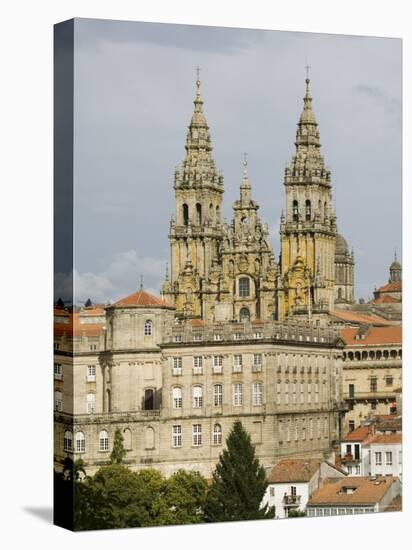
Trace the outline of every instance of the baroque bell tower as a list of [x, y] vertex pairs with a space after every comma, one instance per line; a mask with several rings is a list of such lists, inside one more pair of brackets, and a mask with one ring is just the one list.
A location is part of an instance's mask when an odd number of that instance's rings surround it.
[[333, 308], [335, 279], [335, 262], [336, 218], [332, 203], [331, 173], [325, 166], [325, 162], [320, 150], [321, 146], [318, 125], [313, 110], [309, 74], [307, 74], [303, 109], [298, 124], [295, 143], [296, 151], [290, 164], [285, 168], [284, 185], [286, 193], [286, 211], [281, 215], [280, 232], [281, 255], [280, 260], [281, 269], [278, 284], [278, 313], [280, 320], [291, 314], [307, 314], [327, 312]]
[[185, 158], [180, 168], [176, 169], [174, 176], [175, 204], [175, 214], [171, 219], [169, 232], [171, 259], [170, 280], [168, 275], [162, 289], [162, 294], [166, 300], [174, 304], [178, 315], [184, 317], [203, 318], [205, 284], [209, 279], [214, 259], [218, 256], [222, 237], [222, 223], [221, 218], [223, 187], [223, 176], [218, 173], [212, 155], [212, 146], [208, 123], [203, 112], [203, 102], [200, 91], [199, 69], [197, 69], [196, 91], [194, 102], [194, 111], [188, 129], [185, 147], [186, 151]]

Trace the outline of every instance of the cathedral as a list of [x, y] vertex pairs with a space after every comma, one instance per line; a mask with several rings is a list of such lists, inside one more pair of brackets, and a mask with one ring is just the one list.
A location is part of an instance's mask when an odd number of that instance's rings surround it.
[[284, 174], [286, 204], [281, 216], [280, 233], [281, 248], [278, 262], [269, 239], [268, 225], [259, 218], [259, 205], [253, 200], [246, 159], [243, 164], [243, 177], [240, 183], [239, 198], [233, 205], [233, 218], [230, 224], [222, 222], [223, 176], [218, 173], [212, 154], [212, 146], [209, 128], [203, 109], [199, 78], [197, 82], [193, 113], [188, 129], [185, 148], [186, 155], [181, 167], [174, 174], [175, 213], [170, 222], [171, 269], [162, 288], [163, 299], [175, 306], [177, 315], [182, 319], [200, 319], [206, 321], [246, 321], [260, 319], [281, 321], [288, 317], [298, 315], [310, 317], [327, 313], [336, 307], [354, 303], [354, 255], [349, 252], [347, 243], [337, 230], [336, 216], [333, 208], [331, 173], [326, 167], [321, 151], [319, 129], [312, 107], [310, 79], [306, 77], [306, 88], [296, 134], [295, 153]]
[[330, 458], [341, 436], [344, 411], [342, 381], [343, 340], [330, 312], [351, 307], [354, 302], [354, 256], [338, 229], [332, 198], [332, 180], [321, 153], [320, 135], [312, 104], [310, 80], [307, 76], [302, 110], [297, 127], [294, 156], [284, 172], [285, 208], [280, 220], [280, 251], [277, 257], [269, 238], [268, 225], [259, 217], [259, 206], [253, 196], [246, 157], [231, 223], [222, 221], [223, 177], [215, 166], [209, 126], [204, 113], [199, 77], [196, 82], [193, 114], [188, 127], [183, 164], [174, 173], [175, 213], [170, 222], [170, 265], [159, 298], [141, 289], [105, 307], [55, 308], [55, 467], [61, 469], [66, 458], [82, 458], [89, 475], [108, 462], [116, 428], [121, 430], [127, 455], [124, 462], [132, 468], [156, 467], [168, 475], [180, 468], [198, 471], [210, 479], [234, 420], [239, 418], [250, 433], [259, 459], [267, 467], [284, 457]]

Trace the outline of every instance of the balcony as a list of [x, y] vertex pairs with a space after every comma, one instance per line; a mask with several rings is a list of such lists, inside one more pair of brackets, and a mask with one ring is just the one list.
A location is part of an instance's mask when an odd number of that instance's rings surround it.
[[285, 494], [283, 498], [283, 500], [284, 506], [291, 507], [295, 506], [299, 506], [301, 501], [301, 495], [289, 495]]

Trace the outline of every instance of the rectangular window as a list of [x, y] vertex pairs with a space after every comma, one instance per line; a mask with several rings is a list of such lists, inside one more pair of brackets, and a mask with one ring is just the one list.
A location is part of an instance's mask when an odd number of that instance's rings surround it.
[[76, 452], [80, 453], [84, 453], [85, 451], [85, 441], [84, 437], [77, 437], [76, 440]]
[[298, 441], [298, 422], [299, 421], [295, 420], [294, 427], [294, 437], [295, 441]]
[[194, 341], [202, 341], [203, 337], [203, 335], [201, 334], [195, 334], [194, 337]]
[[382, 453], [380, 452], [375, 452], [375, 464], [378, 466], [382, 465]]
[[222, 372], [223, 362], [223, 356], [214, 356], [213, 359], [213, 372], [216, 373], [220, 373]]
[[374, 393], [377, 392], [377, 377], [371, 377], [370, 380], [370, 391]]
[[243, 388], [241, 383], [238, 383], [233, 385], [233, 405], [235, 406], [239, 406], [243, 404]]
[[192, 442], [193, 446], [201, 446], [202, 444], [202, 428], [201, 424], [195, 424], [193, 425], [192, 434]]
[[355, 421], [351, 420], [350, 420], [348, 424], [349, 426], [349, 432], [350, 432], [354, 431], [355, 427]]
[[309, 438], [312, 439], [313, 439], [313, 419], [311, 419], [313, 418], [309, 419]]
[[297, 397], [296, 390], [297, 386], [295, 381], [292, 385], [292, 402], [295, 403], [297, 402]]
[[245, 277], [241, 277], [239, 280], [239, 296], [242, 297], [248, 297], [249, 295], [249, 289], [250, 287], [249, 282], [249, 278]]
[[91, 414], [95, 412], [95, 394], [93, 393], [88, 393], [87, 396], [86, 408], [86, 412], [89, 414]]
[[263, 336], [262, 332], [254, 332], [253, 336], [254, 336], [255, 339], [262, 339], [263, 337]]
[[386, 465], [392, 465], [392, 452], [387, 452], [385, 453], [386, 455]]
[[182, 429], [181, 425], [173, 425], [172, 430], [172, 446], [176, 448], [182, 446]]
[[276, 404], [281, 404], [281, 382], [278, 382], [276, 385]]
[[214, 334], [213, 337], [214, 341], [221, 341], [222, 339], [222, 335], [218, 333]]
[[242, 370], [242, 355], [234, 355], [233, 370], [233, 372], [241, 372]]
[[176, 334], [174, 337], [174, 342], [177, 342], [178, 343], [182, 341], [182, 336], [180, 334]]
[[193, 359], [193, 373], [196, 374], [202, 374], [203, 370], [203, 360], [202, 356], [195, 356]]
[[361, 471], [361, 469], [360, 464], [357, 464], [355, 468], [356, 470], [356, 475], [360, 475]]
[[91, 351], [95, 351], [97, 350], [97, 346], [96, 344], [93, 344], [89, 345], [89, 350]]
[[285, 404], [289, 404], [289, 381], [285, 382], [285, 389], [284, 400]]
[[272, 487], [271, 485], [269, 492], [270, 492], [270, 496], [273, 497], [275, 496], [275, 487]]
[[54, 363], [54, 378], [57, 380], [62, 380], [63, 376], [62, 369], [62, 365], [57, 363]]
[[96, 369], [95, 365], [88, 365], [87, 370], [87, 380], [88, 382], [92, 382], [96, 380]]
[[252, 399], [253, 405], [257, 406], [262, 405], [263, 397], [263, 388], [262, 383], [258, 382], [253, 384], [252, 389]]
[[347, 468], [348, 474], [351, 475], [352, 473], [352, 465], [348, 465]]
[[386, 376], [386, 386], [392, 386], [393, 384], [393, 378], [392, 376], [388, 376], [387, 378]]
[[214, 387], [214, 406], [221, 406], [222, 404], [223, 393], [221, 384], [216, 384]]
[[303, 404], [304, 402], [304, 383], [300, 383], [300, 403]]
[[254, 372], [256, 372], [261, 371], [262, 365], [262, 354], [257, 354], [255, 353], [253, 357], [253, 368]]
[[310, 404], [311, 404], [312, 400], [312, 386], [311, 382], [308, 382], [307, 387], [307, 403]]
[[354, 456], [355, 460], [359, 460], [360, 458], [360, 446], [359, 444], [355, 444], [354, 447]]
[[173, 360], [173, 375], [181, 375], [182, 373], [182, 358], [180, 357], [174, 357]]
[[234, 333], [233, 338], [235, 340], [241, 340], [243, 336], [243, 334], [241, 333]]
[[59, 391], [55, 391], [54, 395], [55, 399], [55, 411], [62, 411], [63, 407], [62, 394], [63, 393]]
[[349, 398], [352, 399], [355, 397], [355, 385], [353, 384], [349, 384], [349, 388], [348, 394], [349, 392]]

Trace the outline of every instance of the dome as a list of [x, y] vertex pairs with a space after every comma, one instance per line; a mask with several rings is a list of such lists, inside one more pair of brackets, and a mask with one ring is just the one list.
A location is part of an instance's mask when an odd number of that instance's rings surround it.
[[339, 234], [336, 235], [335, 256], [341, 256], [345, 257], [349, 252], [349, 248], [347, 243], [343, 236]]
[[394, 261], [393, 261], [390, 267], [390, 270], [401, 270], [402, 268], [401, 263], [396, 260]]

